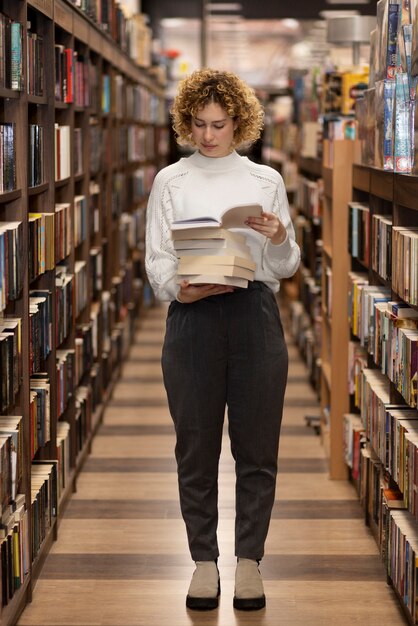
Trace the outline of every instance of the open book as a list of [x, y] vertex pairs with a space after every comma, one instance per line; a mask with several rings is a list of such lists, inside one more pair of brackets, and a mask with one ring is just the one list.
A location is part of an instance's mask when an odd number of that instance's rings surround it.
[[251, 216], [261, 216], [262, 210], [262, 205], [250, 203], [237, 206], [231, 207], [223, 211], [219, 219], [213, 217], [207, 216], [182, 220], [173, 221], [171, 228], [172, 231], [196, 228], [210, 228], [210, 227], [227, 229], [230, 228], [249, 228], [245, 223], [246, 219]]

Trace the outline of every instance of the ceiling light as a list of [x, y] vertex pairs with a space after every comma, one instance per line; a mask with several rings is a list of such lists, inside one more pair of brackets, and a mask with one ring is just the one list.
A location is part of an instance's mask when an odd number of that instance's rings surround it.
[[208, 11], [213, 12], [233, 11], [237, 11], [237, 12], [242, 10], [242, 4], [238, 3], [208, 3], [205, 7]]
[[297, 30], [299, 27], [299, 22], [296, 20], [292, 18], [288, 18], [281, 20], [283, 26], [286, 28], [293, 30]]

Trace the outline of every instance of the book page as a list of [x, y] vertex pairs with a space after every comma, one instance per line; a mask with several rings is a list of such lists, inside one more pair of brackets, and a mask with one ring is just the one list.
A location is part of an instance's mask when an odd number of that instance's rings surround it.
[[247, 205], [242, 205], [233, 207], [224, 212], [221, 217], [221, 226], [226, 229], [231, 228], [250, 228], [244, 223], [248, 217], [261, 217], [262, 209], [261, 205], [257, 204], [249, 204]]

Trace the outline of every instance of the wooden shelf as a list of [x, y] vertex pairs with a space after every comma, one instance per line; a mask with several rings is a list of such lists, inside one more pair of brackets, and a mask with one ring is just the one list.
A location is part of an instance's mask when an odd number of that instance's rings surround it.
[[47, 100], [46, 96], [37, 96], [30, 94], [29, 93], [27, 97], [28, 99], [28, 103], [30, 104], [41, 105], [45, 105], [47, 104]]
[[[323, 382], [321, 400], [322, 414], [329, 406], [329, 416], [327, 432], [323, 437], [329, 449], [329, 470], [331, 479], [347, 479], [347, 472], [343, 450], [343, 415], [348, 411], [349, 405], [347, 390], [348, 368], [348, 342], [349, 332], [347, 312], [347, 279], [349, 267], [348, 244], [348, 213], [347, 206], [352, 194], [352, 167], [355, 149], [354, 141], [344, 140], [331, 142], [324, 140], [324, 157], [333, 167], [323, 166], [324, 192], [328, 199], [322, 222], [324, 244], [323, 249], [324, 261], [322, 265], [322, 276], [323, 291], [327, 281], [331, 280], [331, 303], [332, 317], [325, 310], [322, 319], [322, 364]], [[332, 278], [327, 277], [326, 270], [332, 264]]]
[[319, 158], [315, 158], [299, 156], [298, 161], [298, 167], [301, 172], [317, 178], [322, 176], [322, 160]]
[[322, 371], [324, 378], [325, 381], [330, 391], [332, 388], [332, 378], [331, 367], [329, 363], [323, 362], [322, 363]]
[[376, 168], [370, 168], [370, 193], [378, 197], [392, 202], [394, 195], [394, 179], [393, 172], [383, 170]]
[[[394, 203], [413, 210], [418, 211], [418, 196], [417, 192], [418, 184], [418, 176], [395, 173], [394, 176]], [[417, 218], [417, 224], [418, 222], [418, 216]]]
[[[418, 225], [418, 199], [417, 195], [418, 177], [413, 175], [396, 173], [366, 166], [353, 166], [353, 194], [358, 190], [365, 192], [369, 196], [361, 196], [361, 200], [369, 205], [371, 222], [373, 214], [383, 214], [390, 218], [393, 225], [409, 227], [413, 225]], [[382, 469], [378, 470], [380, 461], [379, 456], [373, 448], [373, 441], [364, 441], [370, 435], [367, 430], [363, 437], [363, 442], [364, 450], [370, 450], [365, 456], [363, 471], [371, 478], [362, 496], [365, 501], [365, 515], [366, 521], [380, 549], [382, 549], [381, 540], [380, 525], [372, 518], [371, 511], [379, 510], [382, 515], [380, 496], [376, 499], [372, 483], [380, 479], [392, 486], [397, 484], [394, 476], [390, 476], [390, 472], [383, 462]], [[401, 297], [395, 292], [392, 281], [381, 277], [377, 272], [361, 263], [358, 259], [352, 258], [350, 267], [357, 272], [360, 268], [367, 272], [369, 285], [389, 288], [390, 299], [402, 301]], [[391, 403], [405, 405], [405, 400], [396, 389], [394, 384], [387, 378], [382, 384], [387, 383]], [[369, 250], [373, 251], [377, 245], [381, 245], [379, 241], [374, 241], [375, 231], [370, 227], [368, 244]], [[405, 606], [401, 597], [393, 586], [409, 624], [415, 623]], [[374, 362], [375, 356], [367, 354], [368, 364], [380, 370], [380, 365]], [[412, 527], [408, 524], [408, 531], [413, 537], [418, 527], [415, 519]], [[393, 448], [395, 444], [389, 440], [385, 444], [388, 449]], [[367, 420], [373, 421], [376, 417], [367, 413]], [[351, 335], [350, 339], [360, 343], [359, 338]], [[367, 180], [368, 176], [371, 181], [367, 189]], [[371, 475], [372, 471], [376, 471], [376, 477]], [[399, 568], [405, 567], [400, 561]], [[414, 310], [418, 310], [418, 306], [413, 306]], [[389, 546], [385, 545], [383, 549], [387, 550]], [[390, 343], [390, 336], [385, 339]], [[393, 582], [388, 579], [389, 584]]]
[[357, 164], [353, 164], [353, 187], [359, 190], [369, 193], [370, 191], [370, 178], [371, 180], [370, 171], [370, 167]]
[[5, 99], [16, 99], [16, 100], [20, 98], [21, 92], [16, 90], [8, 89], [4, 87], [0, 87], [0, 98]]
[[333, 168], [323, 166], [323, 170], [324, 190], [324, 194], [330, 198], [332, 198], [333, 194]]
[[49, 184], [50, 183], [46, 182], [42, 184], [34, 187], [29, 187], [28, 190], [28, 195], [31, 196], [37, 195], [46, 191], [49, 189]]
[[[125, 217], [131, 215], [136, 224], [142, 217], [143, 209], [129, 201], [128, 194], [117, 197], [116, 175], [123, 176], [123, 188], [128, 188], [136, 168], [144, 168], [147, 163], [161, 167], [165, 165], [165, 157], [155, 152], [152, 146], [158, 146], [161, 132], [168, 132], [163, 89], [118, 48], [110, 37], [67, 0], [7, 0], [3, 7], [12, 20], [23, 24], [23, 34], [26, 39], [28, 22], [36, 40], [43, 39], [43, 96], [27, 95], [30, 72], [29, 44], [23, 39], [22, 70], [23, 84], [20, 92], [0, 88], [4, 123], [14, 123], [16, 151], [16, 189], [0, 195], [0, 207], [3, 222], [20, 222], [22, 226], [22, 249], [25, 262], [22, 272], [22, 286], [16, 300], [7, 303], [6, 314], [18, 316], [21, 321], [22, 369], [18, 405], [8, 407], [7, 414], [23, 416], [23, 477], [18, 487], [19, 493], [25, 494], [30, 538], [33, 519], [31, 488], [33, 481], [30, 417], [31, 374], [45, 372], [50, 382], [50, 428], [45, 445], [39, 447], [34, 458], [47, 463], [58, 458], [58, 431], [65, 433], [64, 421], [68, 426], [66, 449], [69, 453], [69, 475], [58, 505], [58, 515], [30, 567], [23, 586], [8, 605], [0, 609], [0, 626], [13, 626], [28, 600], [50, 548], [58, 533], [60, 517], [71, 496], [119, 374], [131, 342], [135, 316], [141, 308], [137, 300], [133, 304], [131, 293], [138, 294], [137, 283], [145, 280], [143, 264], [135, 263], [136, 251], [144, 246], [143, 235], [139, 233], [134, 242], [126, 242], [126, 250], [121, 254], [120, 216], [112, 214], [113, 199]], [[82, 100], [74, 95], [73, 102], [60, 102], [55, 99], [56, 80], [55, 63], [56, 44], [78, 53], [78, 60], [96, 68], [97, 89], [89, 91], [91, 104], [80, 106]], [[51, 311], [47, 321], [51, 340], [50, 353], [32, 361], [38, 334], [32, 327], [34, 316], [29, 316], [31, 290], [51, 294]], [[121, 131], [132, 126], [150, 133], [150, 140], [144, 147], [144, 159], [135, 164], [121, 162]], [[84, 369], [76, 382], [73, 362], [66, 374], [72, 394], [65, 408], [58, 401], [57, 351], [68, 350], [70, 360], [75, 352]], [[38, 231], [33, 230], [34, 221], [29, 222], [29, 213], [55, 213], [54, 228], [56, 238], [63, 237], [64, 224], [68, 231], [68, 246], [60, 239], [46, 244], [52, 258], [47, 260], [43, 257], [41, 232], [53, 232], [43, 222]], [[28, 187], [32, 147], [29, 143], [29, 125], [38, 126], [42, 135], [43, 155], [36, 155], [35, 167], [42, 160], [43, 184]], [[69, 147], [59, 172], [66, 177], [55, 182], [55, 148], [64, 149], [66, 144], [55, 140], [58, 125], [68, 127]], [[128, 86], [139, 89], [146, 117], [138, 122], [134, 111], [126, 118]], [[57, 264], [61, 273], [65, 269], [73, 290], [66, 294], [67, 301], [74, 304], [64, 312], [58, 308], [62, 299], [57, 279]], [[101, 109], [105, 72], [110, 82], [111, 115], [104, 115]], [[94, 290], [90, 288], [97, 251], [90, 248], [99, 248], [102, 275]], [[105, 153], [93, 175], [89, 172], [95, 147]], [[75, 153], [82, 168], [82, 174], [75, 175]], [[68, 326], [59, 333], [63, 318], [68, 318]], [[97, 130], [96, 139], [90, 131], [92, 119]], [[31, 274], [38, 274], [30, 281], [27, 258], [31, 264]], [[93, 328], [92, 311], [99, 316]], [[91, 183], [98, 186], [98, 192], [91, 192]], [[91, 220], [92, 208], [95, 212], [94, 228]], [[120, 288], [113, 285], [122, 278]], [[95, 336], [94, 351], [90, 336]], [[118, 101], [122, 109], [116, 111]], [[34, 241], [39, 247], [33, 250]]]
[[6, 204], [14, 201], [22, 196], [22, 193], [20, 189], [18, 189], [8, 192], [7, 192], [0, 194], [0, 204]]

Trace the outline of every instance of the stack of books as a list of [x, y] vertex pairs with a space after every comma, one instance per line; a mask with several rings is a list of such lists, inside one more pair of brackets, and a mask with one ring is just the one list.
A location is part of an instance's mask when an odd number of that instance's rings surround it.
[[252, 204], [244, 206], [234, 207], [224, 212], [220, 220], [205, 217], [201, 218], [173, 222], [171, 229], [171, 235], [179, 262], [177, 280], [178, 284], [185, 280], [192, 284], [217, 284], [247, 288], [249, 281], [253, 281], [256, 265], [252, 257], [250, 248], [246, 243], [246, 235], [228, 230], [230, 228], [247, 228], [245, 221], [248, 216], [261, 216], [262, 206]]

